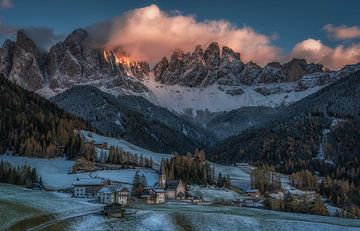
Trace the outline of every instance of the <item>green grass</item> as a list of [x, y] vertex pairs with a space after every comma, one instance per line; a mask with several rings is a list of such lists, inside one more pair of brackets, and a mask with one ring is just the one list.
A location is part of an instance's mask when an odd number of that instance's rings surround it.
[[0, 230], [5, 230], [20, 221], [28, 219], [32, 217], [40, 216], [43, 213], [39, 210], [25, 205], [10, 201], [4, 200], [0, 200]]
[[175, 221], [176, 225], [180, 227], [182, 230], [187, 231], [193, 231], [195, 230], [191, 222], [188, 218], [186, 218], [184, 214], [179, 213], [175, 213], [174, 216]]
[[10, 225], [9, 231], [26, 230], [47, 222], [51, 220], [53, 217], [50, 215], [43, 214], [43, 215], [36, 216], [27, 218], [18, 222], [15, 224], [11, 226]]

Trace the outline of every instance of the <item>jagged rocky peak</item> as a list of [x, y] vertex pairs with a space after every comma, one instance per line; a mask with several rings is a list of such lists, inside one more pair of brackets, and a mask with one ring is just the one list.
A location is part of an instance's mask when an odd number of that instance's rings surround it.
[[217, 42], [212, 42], [205, 51], [204, 53], [204, 57], [205, 61], [208, 66], [208, 67], [212, 68], [216, 68], [219, 66], [220, 62], [220, 50], [219, 46]]
[[229, 59], [233, 59], [238, 61], [242, 61], [240, 59], [240, 53], [236, 52], [235, 52], [230, 48], [226, 46], [223, 46], [222, 51], [222, 60]]
[[185, 61], [187, 61], [188, 60], [190, 55], [188, 54], [184, 54], [184, 52], [180, 49], [176, 49], [173, 53], [170, 58], [169, 64], [167, 68], [161, 77], [157, 78], [163, 83], [173, 85], [179, 83], [180, 81], [180, 75], [183, 73], [184, 69]]
[[161, 77], [164, 73], [168, 67], [169, 66], [169, 62], [167, 58], [165, 57], [167, 56], [164, 56], [161, 61], [157, 64], [156, 64], [152, 70], [154, 74], [156, 82], [157, 81], [159, 81]]
[[7, 78], [11, 70], [12, 64], [13, 55], [15, 47], [15, 42], [8, 39], [6, 39], [0, 51], [0, 74], [3, 74]]
[[[9, 79], [23, 87], [29, 89], [27, 90], [35, 91], [39, 89], [43, 86], [44, 82], [43, 74], [41, 68], [43, 61], [39, 51], [35, 44], [26, 34], [24, 30], [18, 30], [17, 35], [15, 46], [13, 49], [12, 60], [12, 64], [8, 76]], [[11, 56], [10, 52], [7, 54]], [[6, 58], [9, 60], [9, 57]]]
[[[51, 48], [48, 56], [47, 65], [51, 88], [66, 88], [76, 84], [107, 79], [120, 76], [124, 77], [130, 75], [140, 79], [149, 74], [150, 68], [148, 64], [144, 62], [135, 62], [129, 60], [129, 57], [126, 56], [122, 49], [116, 48], [108, 49], [104, 47], [95, 46], [90, 35], [83, 29], [77, 29], [70, 33], [63, 42], [59, 42]], [[125, 81], [110, 81], [113, 83], [122, 83]]]
[[323, 72], [325, 73], [329, 71], [320, 64], [316, 64], [312, 63], [308, 64], [305, 59], [300, 59], [294, 58], [289, 62], [284, 64], [283, 67], [287, 75], [287, 81], [291, 82], [296, 81], [303, 77], [305, 75], [311, 74], [314, 73]]
[[253, 83], [260, 74], [262, 72], [263, 68], [251, 61], [245, 65], [243, 70], [240, 75], [240, 83], [246, 85], [252, 85]]
[[76, 29], [71, 33], [68, 35], [64, 41], [65, 44], [70, 43], [74, 43], [72, 42], [78, 43], [82, 43], [83, 41], [89, 37], [89, 35], [86, 30], [82, 29], [83, 28], [79, 28], [77, 29]]
[[219, 83], [225, 85], [231, 85], [236, 84], [239, 80], [239, 76], [244, 66], [243, 62], [242, 62], [240, 57], [240, 53], [235, 52], [230, 48], [226, 46], [223, 46], [222, 50], [222, 54], [220, 64], [218, 75]]
[[34, 41], [29, 38], [24, 30], [18, 30], [17, 32], [16, 43], [16, 47], [19, 48], [20, 48], [27, 53], [32, 54], [37, 58], [39, 57], [40, 53]]
[[69, 35], [67, 37], [64, 41], [64, 46], [66, 46], [73, 56], [77, 57], [77, 58], [81, 57], [82, 52], [85, 40], [87, 39], [89, 35], [88, 34], [85, 30], [80, 28], [75, 30]]
[[194, 52], [191, 55], [191, 59], [202, 59], [200, 60], [204, 59], [204, 53], [202, 48], [201, 45], [197, 45], [195, 48]]
[[[155, 79], [163, 83], [172, 85], [177, 84], [193, 87], [205, 87], [214, 83], [217, 81], [221, 84], [231, 84], [238, 81], [238, 77], [244, 66], [240, 58], [240, 53], [235, 52], [228, 47], [223, 47], [221, 58], [220, 55], [220, 49], [218, 43], [214, 42], [207, 47], [208, 48], [204, 51], [200, 45], [196, 46], [194, 51], [190, 54], [185, 54], [180, 50], [175, 50], [170, 59], [170, 61], [165, 71], [162, 72], [158, 71], [155, 74]], [[164, 62], [160, 62], [156, 70], [160, 67], [164, 67]]]
[[260, 74], [257, 81], [260, 83], [276, 83], [285, 82], [287, 78], [286, 79], [286, 74], [282, 66], [279, 62], [271, 62], [266, 65], [263, 70]]

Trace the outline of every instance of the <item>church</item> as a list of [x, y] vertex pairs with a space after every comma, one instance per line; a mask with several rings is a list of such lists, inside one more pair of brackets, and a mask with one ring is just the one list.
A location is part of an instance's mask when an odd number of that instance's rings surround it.
[[179, 180], [167, 180], [166, 177], [163, 167], [160, 168], [158, 187], [164, 189], [166, 199], [181, 199], [181, 200], [185, 199], [186, 188], [184, 183], [183, 183], [181, 179]]

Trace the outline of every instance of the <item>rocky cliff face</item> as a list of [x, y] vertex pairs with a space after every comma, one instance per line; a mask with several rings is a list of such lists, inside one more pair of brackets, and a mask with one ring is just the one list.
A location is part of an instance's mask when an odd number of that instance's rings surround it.
[[4, 43], [1, 54], [1, 58], [0, 69], [3, 74], [11, 80], [24, 87], [30, 90], [34, 91], [42, 87], [45, 81], [43, 75], [42, 68], [44, 64], [44, 59], [43, 55], [41, 55], [34, 42], [27, 36], [23, 30], [19, 30], [17, 34], [17, 39], [16, 43], [12, 42], [8, 40]]
[[[157, 80], [164, 84], [172, 85], [177, 84], [190, 87], [206, 87], [218, 81], [224, 84], [231, 84], [237, 81], [237, 78], [243, 68], [243, 64], [240, 59], [240, 54], [235, 52], [227, 47], [223, 47], [222, 54], [220, 57], [220, 49], [218, 44], [214, 42], [209, 45], [204, 52], [200, 45], [196, 46], [195, 50], [190, 54], [186, 54], [180, 50], [176, 50], [171, 56], [169, 64], [167, 66], [164, 60], [155, 66], [154, 73]], [[161, 65], [162, 71], [158, 71]]]
[[[91, 39], [86, 31], [82, 29], [76, 29], [65, 40], [54, 45], [47, 54], [41, 54], [35, 44], [26, 34], [23, 30], [18, 31], [17, 35], [16, 42], [8, 40], [5, 41], [0, 51], [0, 72], [9, 79], [30, 90], [35, 91], [47, 85], [52, 89], [63, 89], [71, 87], [75, 85], [92, 82], [102, 85], [114, 84], [113, 87], [122, 87], [139, 92], [147, 91], [146, 86], [139, 86], [138, 80], [149, 74], [150, 70], [149, 65], [143, 62], [122, 63], [119, 59], [117, 50], [107, 50], [91, 46]], [[136, 80], [124, 79], [123, 76], [131, 76]]]
[[[147, 63], [139, 63], [126, 65], [117, 61], [116, 50], [106, 50], [92, 47], [91, 43], [91, 39], [85, 30], [81, 29], [77, 29], [68, 36], [64, 41], [53, 46], [50, 51], [48, 57], [48, 69], [50, 80], [50, 88], [66, 88], [76, 84], [92, 81], [102, 80], [108, 78], [130, 75], [141, 78], [149, 73], [150, 69]], [[111, 81], [120, 84], [124, 81]]]
[[302, 78], [303, 76], [319, 72], [320, 73], [327, 72], [321, 64], [307, 64], [304, 59], [294, 59], [289, 62], [282, 65], [278, 62], [273, 62], [268, 64], [263, 68], [251, 61], [245, 65], [242, 61], [240, 53], [234, 52], [231, 48], [224, 46], [221, 53], [219, 46], [216, 42], [212, 42], [204, 52], [201, 46], [196, 46], [195, 50], [191, 53], [185, 53], [180, 50], [176, 50], [172, 55], [169, 63], [165, 57], [153, 69], [156, 81], [160, 82], [167, 85], [179, 85], [191, 87], [206, 87], [212, 84], [217, 83], [221, 85], [235, 86], [240, 85], [252, 85], [255, 83], [271, 83], [294, 82]]

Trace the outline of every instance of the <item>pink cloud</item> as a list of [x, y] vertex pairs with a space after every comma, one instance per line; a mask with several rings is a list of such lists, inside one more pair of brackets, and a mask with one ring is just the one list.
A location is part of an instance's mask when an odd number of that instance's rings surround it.
[[351, 39], [360, 38], [360, 27], [356, 26], [349, 27], [343, 26], [335, 26], [331, 24], [328, 24], [324, 26], [324, 30], [330, 35], [330, 37], [340, 40], [344, 40]]
[[271, 44], [273, 35], [268, 36], [258, 33], [253, 29], [249, 27], [238, 27], [225, 20], [219, 20], [197, 21], [194, 16], [185, 16], [178, 13], [170, 14], [160, 10], [155, 4], [150, 6], [133, 10], [128, 12], [121, 16], [113, 19], [112, 24], [112, 29], [106, 46], [115, 47], [120, 46], [126, 48], [127, 52], [134, 58], [144, 60], [151, 63], [158, 62], [163, 56], [167, 56], [172, 53], [175, 49], [179, 48], [187, 52], [193, 50], [196, 44], [201, 44], [205, 49], [207, 45], [214, 41], [218, 42], [220, 46], [228, 46], [236, 51], [241, 53], [242, 60], [247, 61], [252, 60], [262, 65], [270, 61], [279, 60], [281, 53], [281, 49]]
[[0, 4], [0, 7], [6, 9], [12, 8], [13, 6], [13, 4], [11, 0], [2, 0]]
[[320, 63], [327, 67], [331, 69], [338, 69], [346, 65], [355, 63], [360, 62], [360, 44], [353, 44], [349, 46], [340, 45], [334, 48], [329, 47], [325, 45], [319, 40], [312, 39], [310, 38], [299, 43], [295, 45], [289, 57], [298, 58], [305, 58], [309, 62]]

